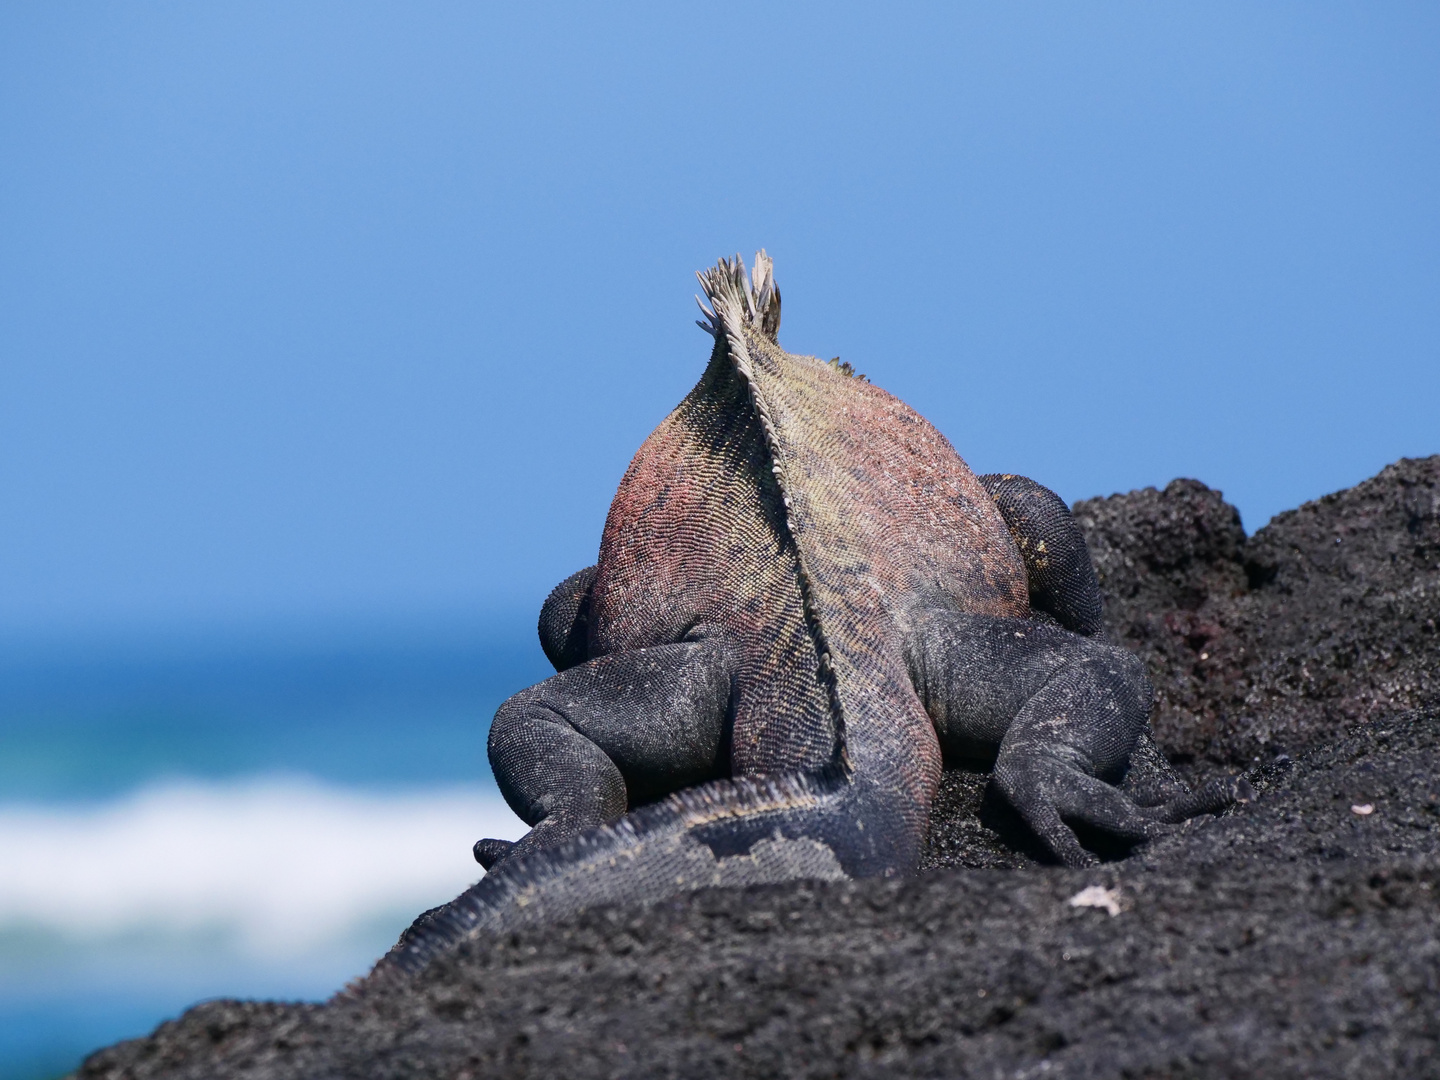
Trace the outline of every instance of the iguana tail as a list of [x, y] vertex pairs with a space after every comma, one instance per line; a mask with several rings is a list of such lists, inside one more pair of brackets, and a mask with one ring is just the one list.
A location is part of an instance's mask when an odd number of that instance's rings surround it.
[[376, 983], [414, 974], [464, 939], [562, 919], [597, 906], [652, 903], [707, 887], [732, 887], [802, 880], [823, 881], [887, 873], [896, 854], [881, 806], [866, 807], [865, 788], [837, 764], [815, 773], [719, 781], [676, 793], [608, 825], [501, 866], [450, 903], [420, 916], [352, 994]]

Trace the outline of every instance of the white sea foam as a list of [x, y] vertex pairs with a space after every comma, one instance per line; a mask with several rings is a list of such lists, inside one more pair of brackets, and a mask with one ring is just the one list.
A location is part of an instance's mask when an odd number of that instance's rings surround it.
[[306, 780], [272, 778], [225, 784], [186, 782], [151, 787], [112, 803], [90, 807], [0, 805], [0, 932], [59, 939], [79, 948], [124, 940], [208, 940], [234, 958], [272, 964], [298, 960], [374, 934], [376, 925], [403, 926], [406, 918], [453, 897], [481, 875], [469, 847], [479, 836], [518, 837], [525, 829], [496, 795], [468, 788], [395, 795], [358, 792]]

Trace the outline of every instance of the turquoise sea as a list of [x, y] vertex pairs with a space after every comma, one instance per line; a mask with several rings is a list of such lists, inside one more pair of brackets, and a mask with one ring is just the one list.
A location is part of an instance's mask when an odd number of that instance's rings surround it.
[[481, 835], [517, 836], [523, 829], [494, 790], [483, 748], [489, 720], [504, 697], [550, 673], [527, 618], [480, 626], [112, 638], [42, 645], [8, 642], [0, 653], [0, 1080], [32, 1080], [64, 1074], [95, 1047], [144, 1033], [197, 1000], [218, 995], [322, 999], [365, 970], [417, 912], [453, 896], [480, 875], [468, 848]]

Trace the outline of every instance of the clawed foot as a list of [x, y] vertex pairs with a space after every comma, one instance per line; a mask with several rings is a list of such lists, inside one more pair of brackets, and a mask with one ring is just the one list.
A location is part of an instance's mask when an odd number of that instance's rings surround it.
[[1141, 806], [1113, 787], [1061, 758], [1037, 756], [998, 763], [993, 776], [1000, 790], [1050, 852], [1068, 867], [1096, 866], [1100, 859], [1082, 846], [1068, 822], [1096, 829], [1129, 843], [1139, 843], [1167, 833], [1177, 824], [1197, 815], [1216, 813], [1237, 802], [1248, 802], [1255, 792], [1243, 777], [1223, 778], [1154, 806]]
[[1249, 803], [1255, 796], [1255, 790], [1242, 775], [1215, 779], [1192, 791], [1188, 791], [1172, 799], [1154, 806], [1142, 808], [1142, 812], [1162, 822], [1174, 824], [1202, 814], [1215, 814], [1236, 803]]

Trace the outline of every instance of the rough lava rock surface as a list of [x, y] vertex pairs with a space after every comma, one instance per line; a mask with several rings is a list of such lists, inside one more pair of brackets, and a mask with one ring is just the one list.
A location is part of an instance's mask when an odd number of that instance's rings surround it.
[[1158, 692], [1153, 728], [1166, 755], [1195, 777], [1252, 766], [1335, 736], [1354, 723], [1440, 699], [1440, 458], [1403, 459], [1356, 486], [1279, 515], [1247, 541], [1236, 510], [1196, 480], [1175, 480], [1161, 492], [1151, 489], [1079, 503], [1075, 508], [1105, 593], [1107, 631], [1142, 656]]
[[1245, 767], [1258, 796], [1220, 818], [1200, 819], [1095, 871], [1072, 871], [1036, 864], [1004, 810], [986, 797], [984, 773], [951, 770], [935, 811], [926, 874], [908, 881], [707, 892], [649, 909], [595, 911], [565, 925], [467, 944], [408, 985], [319, 1005], [223, 1001], [202, 1004], [144, 1038], [96, 1052], [78, 1072], [88, 1080], [163, 1077], [687, 1077], [700, 1076], [1191, 1077], [1440, 1077], [1440, 466], [1440, 456], [1392, 464], [1370, 481], [1281, 515], [1248, 540], [1232, 507], [1195, 480], [1077, 505], [1107, 597], [1109, 633], [1145, 657], [1159, 694], [1155, 724], [1160, 745], [1193, 777]]

